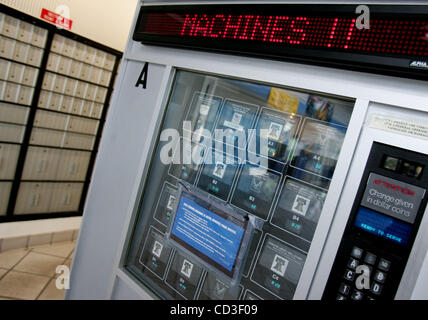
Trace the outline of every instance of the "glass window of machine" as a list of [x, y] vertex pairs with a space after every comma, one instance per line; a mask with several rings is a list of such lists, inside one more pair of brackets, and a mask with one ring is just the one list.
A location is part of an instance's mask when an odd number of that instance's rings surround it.
[[[323, 207], [343, 143], [353, 108], [354, 101], [320, 94], [184, 71], [177, 71], [165, 110], [159, 138], [156, 142], [136, 221], [124, 267], [163, 299], [219, 299], [224, 298], [243, 299], [254, 296], [263, 299], [291, 299], [296, 289]], [[229, 206], [241, 214], [260, 221], [249, 244], [240, 282], [233, 288], [202, 263], [167, 241], [167, 232], [178, 205], [177, 194], [181, 182], [214, 200]], [[394, 161], [388, 161], [388, 167], [394, 167]]]

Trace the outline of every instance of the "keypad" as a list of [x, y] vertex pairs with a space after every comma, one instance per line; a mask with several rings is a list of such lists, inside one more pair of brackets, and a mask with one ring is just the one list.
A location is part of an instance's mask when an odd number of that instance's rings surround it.
[[362, 292], [357, 290], [353, 290], [353, 292], [351, 296], [351, 299], [356, 301], [360, 301], [363, 300], [364, 296], [364, 294]]
[[388, 260], [381, 258], [378, 265], [378, 269], [380, 269], [380, 270], [388, 272], [390, 268], [391, 263]]
[[376, 255], [373, 254], [368, 252], [369, 253], [366, 253], [364, 260], [364, 262], [370, 265], [374, 265], [376, 263], [376, 259], [377, 259]]
[[363, 254], [363, 250], [362, 249], [357, 247], [353, 247], [352, 251], [351, 256], [357, 259], [361, 259]]
[[[351, 251], [344, 272], [343, 277], [337, 292], [336, 299], [339, 300], [348, 300], [348, 299], [356, 301], [367, 300], [374, 300], [381, 296], [386, 281], [388, 277], [387, 275], [391, 267], [391, 261], [379, 256], [373, 252], [367, 251], [359, 247], [354, 246]], [[366, 265], [370, 271], [370, 289], [361, 289], [356, 287], [356, 281], [360, 274], [356, 274], [356, 270], [359, 265]]]

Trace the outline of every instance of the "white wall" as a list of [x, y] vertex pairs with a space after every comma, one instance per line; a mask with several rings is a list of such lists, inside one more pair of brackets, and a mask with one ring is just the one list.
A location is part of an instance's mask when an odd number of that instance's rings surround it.
[[70, 7], [70, 17], [73, 22], [71, 31], [75, 33], [120, 51], [124, 51], [132, 23], [138, 0], [0, 0], [1, 3], [31, 15], [40, 19], [42, 8], [45, 8], [51, 11], [56, 11], [57, 6], [64, 5]]

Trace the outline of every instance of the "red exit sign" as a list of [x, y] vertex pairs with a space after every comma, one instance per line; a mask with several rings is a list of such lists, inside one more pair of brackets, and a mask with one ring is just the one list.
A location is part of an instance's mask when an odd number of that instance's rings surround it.
[[42, 19], [54, 24], [64, 29], [71, 30], [72, 26], [72, 20], [61, 15], [51, 11], [44, 8], [42, 10], [41, 17]]

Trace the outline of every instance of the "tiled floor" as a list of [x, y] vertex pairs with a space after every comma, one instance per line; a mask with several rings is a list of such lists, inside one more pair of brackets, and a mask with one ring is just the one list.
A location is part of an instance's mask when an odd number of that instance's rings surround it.
[[73, 255], [75, 244], [74, 240], [71, 242], [64, 242], [24, 249], [11, 250], [0, 253], [0, 300], [10, 299], [41, 300], [62, 300], [64, 295], [64, 290], [60, 290], [56, 288], [56, 279], [58, 276], [56, 269], [58, 265], [65, 265], [70, 267]]

